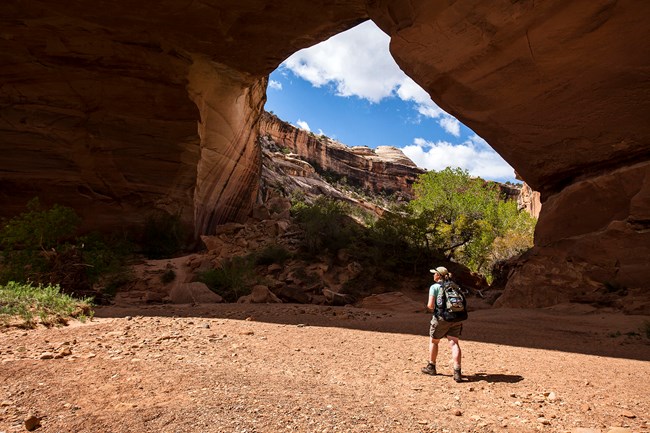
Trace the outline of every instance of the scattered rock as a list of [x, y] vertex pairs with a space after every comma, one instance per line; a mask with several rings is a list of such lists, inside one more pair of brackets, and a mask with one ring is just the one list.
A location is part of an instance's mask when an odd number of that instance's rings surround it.
[[28, 431], [32, 431], [36, 429], [42, 425], [40, 423], [42, 418], [36, 416], [32, 414], [30, 414], [24, 422], [25, 429]]
[[51, 352], [43, 352], [39, 357], [39, 359], [44, 360], [53, 359], [55, 356], [55, 354]]
[[636, 414], [628, 410], [623, 410], [625, 411], [621, 412], [621, 416], [632, 419], [636, 418]]

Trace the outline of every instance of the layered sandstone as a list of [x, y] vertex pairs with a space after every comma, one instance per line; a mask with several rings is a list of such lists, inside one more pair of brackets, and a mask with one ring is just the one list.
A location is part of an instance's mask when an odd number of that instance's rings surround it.
[[75, 207], [90, 228], [116, 228], [141, 223], [153, 208], [178, 213], [196, 235], [211, 233], [221, 222], [243, 220], [250, 211], [258, 188], [260, 157], [255, 139], [264, 100], [266, 76], [295, 50], [315, 44], [370, 17], [391, 37], [391, 51], [401, 68], [428, 91], [434, 100], [487, 140], [542, 197], [535, 247], [513, 272], [500, 305], [537, 306], [570, 300], [572, 296], [614, 286], [647, 292], [650, 270], [647, 261], [650, 238], [650, 135], [648, 81], [650, 46], [646, 42], [650, 2], [627, 0], [563, 1], [514, 1], [354, 0], [349, 2], [242, 0], [209, 0], [201, 2], [151, 1], [48, 2], [36, 0], [28, 2], [5, 2], [0, 5], [0, 183], [2, 217], [12, 215], [32, 196]]
[[517, 198], [519, 208], [524, 210], [534, 217], [538, 219], [541, 211], [541, 197], [539, 192], [533, 190], [528, 184], [524, 183], [525, 184], [521, 185], [520, 192]]
[[277, 116], [265, 112], [261, 117], [259, 122], [260, 134], [269, 138], [279, 145], [285, 147], [323, 172], [333, 172], [339, 177], [345, 177], [347, 183], [376, 194], [395, 194], [412, 197], [411, 186], [425, 170], [419, 168], [399, 149], [389, 146], [380, 146], [375, 149], [360, 146], [351, 147], [324, 136], [318, 136], [308, 131], [301, 129], [281, 120]]
[[261, 158], [255, 143], [257, 119], [265, 101], [266, 77], [286, 56], [348, 28], [367, 18], [362, 2], [334, 5], [319, 1], [307, 3], [221, 0], [194, 3], [141, 1], [136, 4], [114, 1], [56, 3], [36, 0], [28, 2], [3, 2], [0, 8], [0, 217], [12, 216], [24, 209], [25, 202], [37, 195], [44, 204], [59, 203], [73, 207], [83, 217], [85, 228], [109, 230], [141, 225], [154, 210], [177, 214], [196, 236], [211, 232], [220, 223], [246, 219], [257, 195]]

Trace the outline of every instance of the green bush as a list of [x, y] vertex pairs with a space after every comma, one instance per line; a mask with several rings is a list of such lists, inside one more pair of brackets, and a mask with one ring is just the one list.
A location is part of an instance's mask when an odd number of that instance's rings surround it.
[[303, 246], [308, 253], [314, 255], [327, 251], [334, 254], [340, 249], [346, 247], [359, 238], [360, 234], [356, 223], [348, 215], [350, 211], [350, 205], [323, 197], [319, 197], [313, 204], [298, 203], [294, 204], [291, 211], [294, 217], [304, 230], [304, 239]]
[[125, 237], [105, 238], [97, 233], [75, 236], [81, 220], [72, 209], [56, 204], [49, 209], [41, 209], [38, 197], [28, 202], [27, 211], [3, 222], [0, 232], [0, 248], [2, 252], [2, 262], [0, 266], [0, 284], [5, 284], [11, 281], [48, 285], [59, 285], [64, 292], [81, 295], [91, 293], [94, 286], [121, 278], [127, 273], [126, 262], [132, 252], [132, 247]]
[[[39, 323], [49, 326], [66, 323], [69, 318], [76, 318], [83, 320], [93, 315], [92, 304], [90, 298], [77, 299], [61, 293], [59, 285], [34, 286], [30, 283], [25, 284], [10, 282], [4, 285], [0, 285], [0, 323], [6, 326], [13, 324], [25, 327], [32, 327]], [[17, 319], [23, 322], [14, 323]]]
[[505, 201], [496, 185], [478, 178], [470, 177], [468, 172], [461, 169], [447, 168], [439, 172], [428, 172], [420, 176], [413, 188], [417, 198], [409, 203], [415, 214], [428, 212], [428, 231], [429, 243], [445, 254], [447, 260], [456, 261], [466, 266], [472, 271], [486, 275], [490, 280], [494, 265], [524, 252], [532, 246], [534, 229], [536, 220], [518, 208], [514, 201]]
[[81, 248], [83, 261], [87, 266], [85, 267], [90, 283], [101, 288], [101, 293], [111, 298], [119, 288], [129, 282], [133, 279], [132, 271], [128, 266], [128, 261], [132, 257], [134, 248], [132, 243], [124, 235], [120, 236], [113, 235], [107, 237], [97, 233], [91, 233], [78, 239], [78, 243]]
[[262, 250], [254, 254], [255, 264], [258, 265], [268, 265], [276, 263], [278, 264], [282, 264], [292, 257], [292, 253], [282, 246], [280, 245], [274, 244], [268, 246]]
[[0, 284], [10, 281], [32, 281], [38, 283], [50, 283], [50, 273], [56, 265], [56, 261], [60, 255], [74, 256], [69, 252], [73, 247], [74, 238], [80, 219], [72, 209], [57, 205], [48, 210], [42, 210], [38, 198], [34, 198], [27, 205], [27, 211], [7, 221], [3, 221], [0, 231], [0, 247], [2, 251], [3, 262], [0, 271]]
[[242, 296], [250, 294], [251, 290], [252, 282], [255, 276], [253, 269], [253, 259], [250, 255], [245, 257], [234, 257], [226, 261], [219, 268], [211, 269], [198, 275], [198, 281], [205, 283], [212, 291], [223, 297], [226, 302], [236, 302]]

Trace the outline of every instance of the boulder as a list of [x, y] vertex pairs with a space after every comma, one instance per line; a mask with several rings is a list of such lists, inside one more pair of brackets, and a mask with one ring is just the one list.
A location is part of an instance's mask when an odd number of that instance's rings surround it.
[[209, 289], [203, 282], [191, 282], [189, 283], [182, 283], [174, 286], [169, 295], [171, 302], [175, 304], [188, 304], [211, 303], [219, 303], [223, 302], [223, 298]]
[[257, 285], [253, 287], [251, 294], [244, 296], [240, 297], [237, 302], [240, 303], [283, 303], [274, 293], [270, 291], [268, 287], [263, 285]]

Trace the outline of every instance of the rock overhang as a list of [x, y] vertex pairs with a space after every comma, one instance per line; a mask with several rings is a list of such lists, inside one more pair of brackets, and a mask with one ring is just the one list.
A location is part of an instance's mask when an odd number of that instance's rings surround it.
[[[650, 13], [650, 4], [630, 1], [565, 2], [499, 1], [487, 3], [463, 0], [449, 4], [432, 1], [280, 2], [248, 1], [160, 2], [142, 1], [127, 7], [120, 1], [50, 3], [42, 1], [2, 4], [0, 120], [3, 214], [11, 215], [32, 195], [45, 195], [46, 200], [74, 206], [98, 228], [137, 223], [151, 207], [180, 213], [196, 236], [212, 231], [219, 223], [243, 219], [256, 199], [260, 152], [254, 144], [257, 121], [265, 100], [266, 76], [289, 55], [370, 18], [391, 36], [391, 52], [402, 69], [427, 90], [439, 105], [481, 134], [551, 206], [541, 212], [539, 236], [576, 214], [563, 197], [570, 192], [583, 198], [585, 213], [595, 212], [614, 184], [627, 212], [612, 212], [613, 219], [586, 231], [578, 220], [576, 233], [564, 227], [562, 238], [539, 244], [518, 271], [510, 292], [524, 291], [551, 266], [550, 257], [563, 263], [567, 275], [577, 275], [572, 293], [589, 290], [612, 281], [646, 290], [650, 271], [641, 257], [625, 253], [649, 245], [647, 219], [650, 126], [647, 70], [650, 60], [645, 19]], [[615, 229], [616, 249], [590, 256], [587, 251], [600, 239], [610, 239]], [[514, 303], [542, 305], [545, 301], [524, 296], [512, 297]]]

